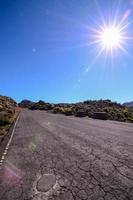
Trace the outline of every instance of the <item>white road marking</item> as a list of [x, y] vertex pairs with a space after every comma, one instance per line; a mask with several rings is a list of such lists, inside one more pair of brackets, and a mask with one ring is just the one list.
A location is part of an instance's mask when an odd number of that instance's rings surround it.
[[0, 160], [0, 170], [2, 167], [2, 165], [5, 159], [5, 155], [6, 156], [10, 145], [13, 138], [16, 127], [17, 124], [20, 117], [20, 114], [19, 114], [16, 121], [12, 131], [11, 136], [7, 144], [2, 156]]

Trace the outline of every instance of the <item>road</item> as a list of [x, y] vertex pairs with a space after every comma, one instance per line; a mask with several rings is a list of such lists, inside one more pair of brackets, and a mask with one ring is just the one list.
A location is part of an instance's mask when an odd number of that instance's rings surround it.
[[66, 116], [58, 114], [51, 114], [44, 111], [34, 111], [22, 110], [14, 134], [10, 147], [3, 166], [0, 172], [0, 199], [3, 200], [87, 200], [133, 200], [133, 124], [124, 123], [109, 121], [103, 121], [84, 118], [77, 118], [73, 116]]

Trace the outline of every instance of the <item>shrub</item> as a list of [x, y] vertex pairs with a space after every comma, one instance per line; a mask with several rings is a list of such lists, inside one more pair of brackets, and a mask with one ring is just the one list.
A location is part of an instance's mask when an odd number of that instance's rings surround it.
[[128, 120], [133, 123], [133, 118], [129, 117]]
[[9, 114], [0, 114], [0, 126], [3, 126], [11, 123], [12, 121], [12, 116]]

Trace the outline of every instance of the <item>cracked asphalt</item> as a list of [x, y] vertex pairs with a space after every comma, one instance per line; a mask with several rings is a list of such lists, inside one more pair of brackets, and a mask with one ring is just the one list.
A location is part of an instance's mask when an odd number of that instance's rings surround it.
[[[3, 166], [0, 172], [0, 199], [3, 200], [133, 200], [133, 124], [124, 123], [109, 121], [103, 121], [84, 118], [78, 118], [71, 116], [65, 116], [57, 114], [51, 114], [44, 111], [30, 111], [22, 109], [20, 118], [16, 127], [13, 139]], [[37, 186], [39, 179], [48, 174], [53, 174], [56, 178], [56, 182], [50, 190], [46, 192], [38, 191], [36, 186]]]

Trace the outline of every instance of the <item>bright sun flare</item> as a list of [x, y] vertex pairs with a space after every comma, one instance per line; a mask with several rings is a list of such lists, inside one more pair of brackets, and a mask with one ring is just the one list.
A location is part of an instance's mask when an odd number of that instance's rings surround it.
[[105, 20], [103, 24], [104, 25], [101, 25], [97, 24], [97, 29], [95, 28], [89, 28], [92, 32], [92, 43], [91, 41], [90, 45], [97, 45], [98, 49], [97, 47], [98, 52], [97, 57], [99, 57], [104, 51], [106, 56], [111, 53], [111, 56], [115, 56], [115, 50], [120, 50], [129, 55], [128, 51], [125, 48], [126, 45], [128, 41], [133, 39], [127, 35], [127, 29], [129, 25], [129, 23], [125, 23], [122, 21], [121, 20], [118, 24], [115, 19], [112, 23], [106, 24]]
[[113, 64], [114, 57], [116, 57], [116, 55], [119, 55], [119, 51], [121, 51], [127, 55], [131, 57], [131, 56], [128, 51], [128, 45], [133, 41], [133, 37], [131, 34], [131, 27], [130, 27], [133, 23], [133, 22], [129, 17], [131, 13], [131, 9], [129, 9], [124, 12], [120, 12], [120, 6], [119, 4], [117, 8], [116, 6], [116, 10], [112, 10], [112, 14], [105, 17], [100, 6], [97, 1], [97, 5], [99, 12], [100, 16], [99, 17], [99, 23], [94, 17], [93, 21], [93, 25], [91, 26], [86, 26], [89, 31], [89, 41], [86, 46], [95, 46], [96, 54], [94, 63], [102, 54], [103, 54], [105, 58], [105, 63], [108, 57], [110, 57]]
[[120, 30], [118, 29], [120, 28], [114, 27], [108, 27], [104, 29], [103, 29], [100, 35], [99, 34], [99, 39], [102, 41], [100, 41], [103, 46], [108, 49], [109, 48], [115, 48], [120, 46], [122, 42], [122, 34]]

